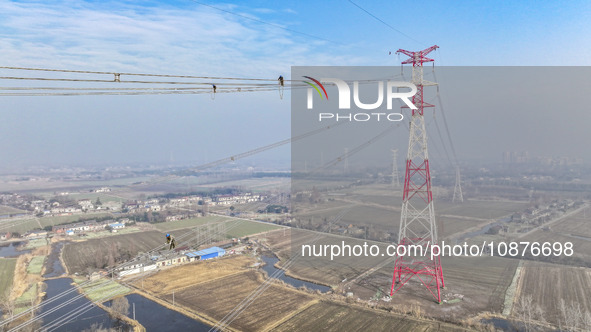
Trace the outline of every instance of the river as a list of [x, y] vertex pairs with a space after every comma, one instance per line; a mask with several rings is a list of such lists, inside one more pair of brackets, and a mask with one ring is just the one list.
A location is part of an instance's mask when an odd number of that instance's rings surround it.
[[52, 245], [50, 256], [49, 255], [45, 264], [45, 271], [46, 273], [42, 276], [45, 278], [51, 278], [60, 276], [66, 272], [59, 258], [63, 247], [65, 242], [59, 242]]
[[[325, 293], [331, 290], [331, 288], [326, 286], [317, 284], [310, 282], [304, 281], [287, 276], [283, 273], [280, 273], [278, 279], [279, 279], [297, 288], [304, 286], [309, 289], [318, 290]], [[270, 276], [281, 269], [277, 269], [274, 265], [280, 260], [275, 257], [267, 256], [263, 255], [262, 258], [265, 264], [262, 268]]]

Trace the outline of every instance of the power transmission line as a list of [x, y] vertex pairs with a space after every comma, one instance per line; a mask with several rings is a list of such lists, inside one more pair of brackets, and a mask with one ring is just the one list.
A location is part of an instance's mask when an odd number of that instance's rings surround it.
[[425, 44], [421, 42], [401, 31], [392, 26], [381, 19], [356, 3], [351, 0], [348, 0], [349, 2], [372, 17], [373, 18], [380, 22], [394, 31], [406, 37], [411, 40], [423, 45]]
[[283, 30], [301, 35], [315, 39], [325, 41], [336, 44], [340, 45], [344, 45], [344, 44], [328, 39], [288, 28], [278, 24], [264, 21], [256, 18], [237, 13], [224, 9], [194, 0], [189, 0], [200, 5], [204, 6], [239, 17], [259, 23], [264, 24], [278, 28]]

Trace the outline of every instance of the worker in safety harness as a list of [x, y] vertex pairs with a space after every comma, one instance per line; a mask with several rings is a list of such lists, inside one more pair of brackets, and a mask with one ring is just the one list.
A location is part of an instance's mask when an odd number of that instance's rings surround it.
[[171, 250], [175, 248], [176, 246], [176, 242], [173, 236], [171, 236], [168, 232], [166, 235], [166, 244], [169, 244], [169, 250]]

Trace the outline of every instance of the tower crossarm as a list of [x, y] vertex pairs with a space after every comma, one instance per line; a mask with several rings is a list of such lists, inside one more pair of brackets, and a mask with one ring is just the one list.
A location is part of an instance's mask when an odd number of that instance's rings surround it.
[[395, 53], [401, 53], [410, 57], [406, 60], [401, 63], [404, 64], [415, 64], [434, 61], [434, 59], [428, 58], [425, 56], [440, 47], [436, 45], [434, 45], [421, 51], [410, 51], [402, 49], [400, 49]]

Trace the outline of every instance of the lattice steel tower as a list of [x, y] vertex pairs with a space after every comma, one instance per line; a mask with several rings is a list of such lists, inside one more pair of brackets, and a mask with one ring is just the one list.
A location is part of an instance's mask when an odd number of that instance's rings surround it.
[[430, 258], [430, 246], [438, 243], [430, 174], [424, 113], [424, 108], [435, 106], [424, 102], [423, 91], [424, 86], [436, 85], [423, 79], [423, 63], [435, 61], [425, 56], [439, 47], [435, 45], [424, 50], [415, 52], [400, 49], [396, 52], [410, 57], [401, 64], [413, 64], [412, 83], [417, 86], [417, 91], [412, 100], [417, 109], [413, 110], [409, 126], [410, 133], [403, 192], [403, 198], [400, 225], [398, 237], [398, 245], [406, 247], [407, 251], [413, 252], [412, 247], [419, 246], [428, 254], [422, 255], [401, 255], [396, 259], [391, 291], [391, 296], [414, 276], [417, 276], [435, 298], [441, 304], [441, 290], [444, 286], [440, 257]]
[[394, 188], [398, 188], [400, 187], [399, 176], [398, 168], [397, 155], [398, 150], [393, 148], [392, 153], [392, 184]]
[[456, 181], [453, 195], [452, 202], [456, 202], [461, 203], [464, 201], [463, 196], [461, 185], [461, 179], [459, 166], [456, 166]]

